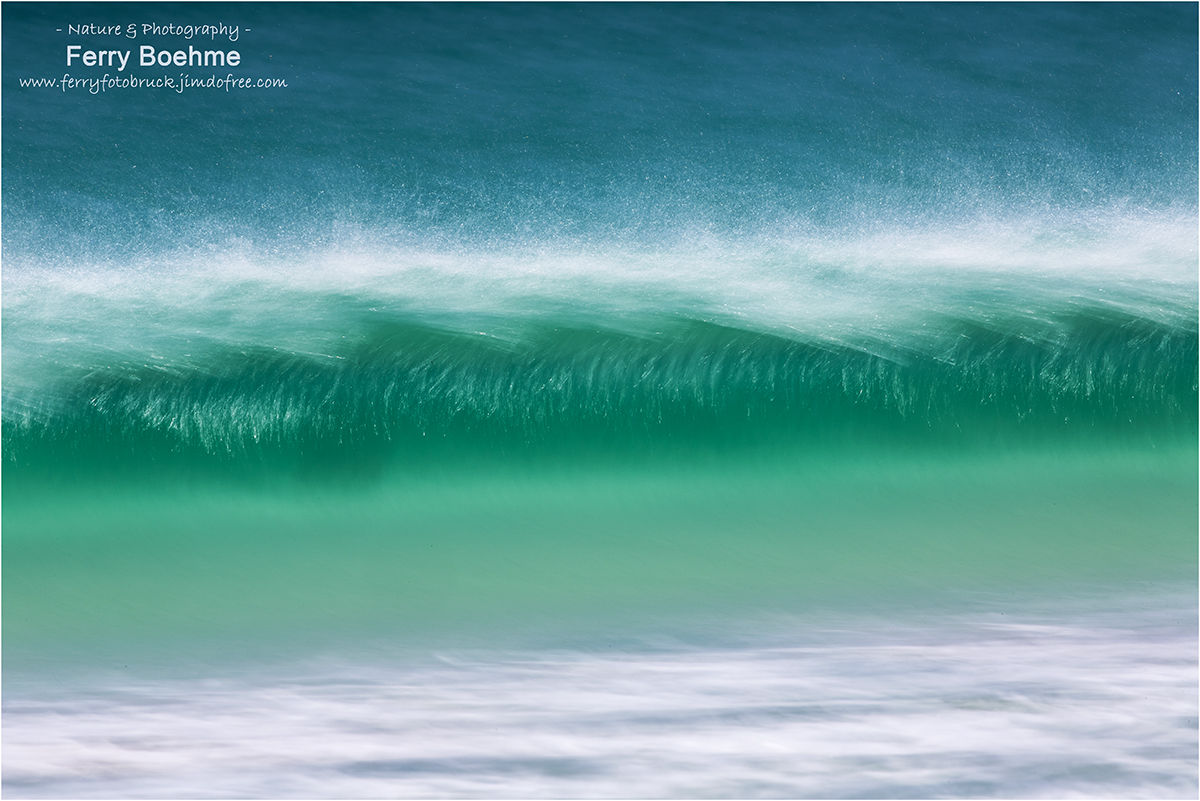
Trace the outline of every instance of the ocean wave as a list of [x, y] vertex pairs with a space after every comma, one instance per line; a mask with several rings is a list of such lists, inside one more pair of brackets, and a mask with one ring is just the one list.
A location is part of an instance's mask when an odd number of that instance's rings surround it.
[[153, 263], [40, 265], [31, 259], [7, 270], [4, 303], [4, 427], [9, 461], [134, 453], [160, 460], [166, 453], [235, 460], [338, 454], [340, 459], [392, 458], [463, 443], [510, 453], [546, 446], [622, 448], [638, 443], [748, 444], [788, 439], [1019, 440], [1054, 433], [1172, 437], [1195, 432], [1197, 398], [1197, 231], [1173, 217], [1067, 227], [1002, 225], [896, 230], [723, 241], [697, 236], [687, 248], [675, 240], [650, 251], [558, 245], [430, 250], [359, 233], [336, 245], [274, 258], [244, 242], [206, 253], [161, 253]]
[[543, 448], [761, 444], [785, 437], [822, 441], [867, 440], [1000, 441], [1054, 435], [1195, 436], [1197, 398], [1197, 335], [1104, 310], [1093, 310], [1063, 324], [1053, 339], [982, 327], [966, 320], [940, 320], [940, 350], [879, 352], [692, 321], [668, 321], [653, 335], [553, 325], [527, 330], [520, 339], [501, 340], [414, 324], [378, 323], [355, 344], [331, 354], [301, 354], [264, 348], [217, 351], [195, 364], [115, 364], [66, 380], [42, 397], [7, 396], [4, 420], [7, 459], [18, 463], [86, 456], [105, 460], [181, 456], [221, 459], [398, 458], [464, 445], [515, 453]]

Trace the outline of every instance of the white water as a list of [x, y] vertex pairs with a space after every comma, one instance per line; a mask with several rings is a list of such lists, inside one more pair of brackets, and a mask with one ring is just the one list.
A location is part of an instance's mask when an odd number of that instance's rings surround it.
[[1173, 326], [1194, 328], [1198, 298], [1195, 264], [1200, 247], [1194, 213], [1112, 214], [1091, 219], [942, 222], [903, 228], [881, 224], [841, 233], [775, 225], [756, 236], [728, 240], [700, 230], [679, 231], [652, 247], [614, 242], [451, 243], [418, 241], [407, 235], [350, 229], [294, 253], [278, 253], [237, 238], [207, 249], [78, 263], [7, 254], [4, 299], [4, 395], [18, 408], [70, 375], [129, 367], [186, 368], [207, 365], [216, 352], [263, 347], [320, 358], [337, 358], [371, 327], [392, 320], [436, 325], [504, 340], [519, 339], [527, 322], [544, 321], [649, 333], [681, 317], [861, 348], [882, 354], [941, 353], [946, 348], [946, 319], [964, 320], [1054, 340], [1065, 317], [1097, 308]]
[[317, 660], [303, 668], [231, 670], [223, 678], [79, 681], [70, 690], [46, 677], [5, 693], [3, 738], [5, 797], [404, 797], [643, 797], [1103, 797], [1132, 798], [1195, 797], [1197, 790], [1197, 649], [1194, 593], [1177, 596], [1152, 594], [1082, 612], [1096, 600], [1053, 613], [975, 613], [922, 618], [777, 621], [759, 636], [740, 632], [741, 646], [700, 647], [668, 642], [633, 648], [438, 651], [422, 659]]

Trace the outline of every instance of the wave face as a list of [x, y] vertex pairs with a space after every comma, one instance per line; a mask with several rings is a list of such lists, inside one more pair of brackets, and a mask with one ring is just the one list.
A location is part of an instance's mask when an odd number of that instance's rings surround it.
[[[413, 592], [320, 579], [344, 621], [422, 620], [418, 595], [460, 611], [570, 607], [562, 580], [579, 557], [604, 566], [575, 585], [601, 618], [634, 597], [649, 609], [698, 602], [718, 584], [749, 600], [776, 564], [790, 566], [760, 602], [913, 583], [933, 587], [1020, 574], [967, 548], [956, 532], [979, 529], [1024, 554], [1026, 573], [1088, 582], [1124, 564], [1140, 577], [1195, 564], [1187, 540], [1198, 400], [1196, 21], [1187, 7], [628, 6], [454, 5], [236, 5], [244, 70], [289, 86], [253, 92], [65, 92], [18, 86], [4, 93], [3, 459], [6, 509], [6, 643], [68, 641], [85, 628], [160, 637], [190, 619], [210, 634], [257, 617], [263, 630], [287, 630], [309, 606], [299, 589], [328, 563], [353, 572], [406, 562], [415, 535], [530, 568], [522, 580], [428, 563]], [[40, 44], [68, 6], [4, 8], [5, 75], [58, 71]], [[845, 545], [889, 552], [890, 520], [940, 506], [956, 469], [961, 504], [911, 531], [909, 578], [884, 581]], [[1058, 488], [1037, 525], [980, 511], [1041, 493], [1031, 477]], [[1045, 528], [1068, 508], [1109, 550], [1093, 565], [1075, 534]], [[668, 541], [685, 528], [699, 555], [690, 568], [672, 562]], [[638, 499], [658, 487], [650, 529], [611, 495]], [[262, 587], [238, 579], [238, 565], [258, 564], [274, 578]], [[1153, 519], [1158, 545], [1140, 549], [1127, 537]], [[726, 548], [760, 554], [741, 567], [712, 555]], [[144, 17], [145, 6], [108, 5], [84, 10]], [[1052, 555], [1024, 539], [1030, 525], [1058, 548]], [[873, 485], [894, 501], [890, 510], [862, 501]], [[1155, 513], [1131, 493], [1150, 477]], [[636, 549], [614, 532], [637, 529], [650, 551]], [[1097, 486], [1106, 486], [1107, 521], [1095, 519]], [[206, 600], [218, 587], [246, 613]], [[461, 518], [418, 497], [475, 510]], [[551, 531], [590, 531], [567, 547]], [[291, 551], [292, 569], [258, 560]], [[890, 475], [914, 471], [927, 478], [905, 486]], [[191, 558], [212, 571], [179, 574]], [[62, 563], [62, 542], [84, 550]]]
[[[517, 456], [531, 451], [709, 449], [798, 441], [863, 447], [920, 441], [1013, 444], [1062, 435], [1124, 438], [1190, 436], [1196, 421], [1196, 24], [1181, 6], [915, 9], [885, 6], [582, 7], [342, 5], [240, 7], [238, 45], [248, 75], [289, 80], [288, 88], [255, 92], [70, 92], [18, 87], [5, 95], [5, 160], [4, 433], [9, 474], [40, 464], [57, 471], [121, 464], [397, 464], [456, 451]], [[6, 13], [5, 64], [14, 75], [58, 71], [39, 43], [65, 7], [46, 5]], [[105, 13], [140, 15], [140, 6], [108, 6]]]
[[[634, 578], [633, 558], [599, 543], [631, 520], [617, 505], [598, 512], [608, 491], [640, 498], [639, 482], [661, 487], [664, 532], [686, 517], [701, 551], [745, 536], [685, 512], [704, 505], [694, 488], [770, 486], [755, 502], [726, 499], [761, 531], [807, 531], [813, 508], [865, 510], [860, 494], [905, 464], [971, 463], [963, 497], [1020, 497], [1019, 485], [1059, 458], [1064, 505], [1092, 520], [1085, 486], [1138, 486], [1150, 474], [1169, 495], [1156, 536], [1182, 543], [1197, 430], [1196, 23], [1189, 7], [611, 6], [234, 5], [246, 74], [288, 80], [287, 90], [77, 93], [19, 86], [4, 93], [3, 457], [6, 513], [6, 629], [52, 640], [80, 627], [90, 607], [116, 632], [129, 607], [169, 609], [163, 584], [125, 594], [96, 568], [76, 576], [85, 593], [67, 605], [46, 602], [60, 542], [91, 542], [112, 577], [174, 572], [145, 554], [171, 562], [215, 526], [243, 532], [211, 579], [246, 608], [273, 608], [266, 592], [236, 581], [229, 565], [303, 541], [289, 588], [329, 559], [366, 565], [377, 540], [337, 540], [291, 518], [290, 505], [324, 496], [316, 521], [363, 511], [360, 534], [397, 524], [528, 557], [561, 475], [570, 475], [597, 563], [596, 597], [664, 598], [722, 581], [753, 594], [754, 571], [701, 580]], [[43, 39], [65, 11], [144, 16], [145, 6], [20, 6], [4, 9], [5, 75], [52, 74]], [[760, 544], [766, 563], [821, 552], [848, 588], [859, 571], [826, 526]], [[1143, 564], [1122, 541], [1148, 511], [1124, 491], [1112, 491], [1109, 564]], [[478, 504], [469, 520], [406, 506], [429, 481], [444, 500], [514, 493], [510, 512]], [[965, 506], [929, 528], [933, 541], [958, 549], [955, 532], [981, 524], [1001, 542], [1017, 541]], [[356, 620], [392, 604], [334, 581]], [[1071, 534], [1058, 557], [1038, 557], [1066, 582], [1080, 555]], [[196, 618], [219, 631], [222, 618], [192, 574]], [[569, 565], [565, 551], [535, 580], [504, 583], [514, 599]], [[889, 514], [877, 510], [841, 528], [882, 532]], [[946, 487], [931, 479], [907, 492], [935, 506]], [[1191, 559], [1163, 544], [1154, 557], [1170, 573]], [[58, 509], [91, 497], [91, 523]], [[955, 573], [931, 555], [928, 587]], [[486, 609], [493, 578], [465, 593]], [[389, 559], [404, 559], [403, 537], [385, 546]], [[829, 492], [795, 505], [817, 483]]]
[[[741, 256], [732, 285], [700, 293], [691, 264], [717, 274], [721, 258], [711, 253], [613, 258], [541, 256], [536, 277], [507, 285], [508, 299], [491, 293], [468, 256], [440, 257], [441, 266], [425, 267], [411, 254], [374, 255], [388, 266], [339, 291], [319, 281], [177, 272], [146, 297], [133, 279], [106, 270], [68, 279], [46, 270], [10, 279], [5, 334], [8, 344], [4, 426], [9, 471], [66, 461], [91, 471], [101, 462], [248, 464], [371, 464], [487, 452], [509, 456], [550, 451], [726, 450], [785, 442], [854, 447], [937, 444], [1020, 446], [1053, 438], [1172, 441], [1196, 435], [1197, 357], [1194, 287], [1159, 278], [1110, 283], [995, 269], [969, 277], [936, 265], [887, 273], [886, 265], [854, 269], [815, 263], [794, 250]], [[570, 269], [577, 283], [608, 284], [596, 309], [577, 288], [546, 286], [556, 271]], [[629, 273], [653, 272], [653, 282], [632, 283]]]

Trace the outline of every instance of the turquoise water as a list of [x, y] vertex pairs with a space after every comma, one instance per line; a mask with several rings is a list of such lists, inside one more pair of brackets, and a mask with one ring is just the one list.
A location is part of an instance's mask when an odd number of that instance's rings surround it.
[[336, 644], [348, 634], [424, 636], [447, 625], [474, 634], [504, 626], [597, 625], [608, 616], [617, 627], [644, 619], [828, 607], [873, 610], [900, 603], [948, 602], [967, 591], [1034, 593], [1110, 582], [1119, 588], [1147, 581], [1192, 581], [1195, 574], [1194, 448], [1149, 455], [1135, 451], [1091, 449], [1071, 454], [921, 457], [885, 455], [864, 463], [823, 455], [818, 464], [773, 458], [730, 465], [648, 465], [530, 470], [513, 476], [494, 464], [418, 476], [389, 477], [364, 486], [323, 486], [306, 477], [297, 486], [252, 488], [162, 481], [117, 493], [110, 488], [70, 491], [71, 506], [60, 505], [65, 490], [34, 493], [9, 502], [7, 540], [10, 664], [21, 665], [22, 648], [70, 643], [86, 658], [108, 662], [146, 640], [186, 651], [186, 637], [234, 638], [238, 649], [253, 637], [269, 653], [297, 637]]
[[[261, 796], [724, 796], [1165, 795], [1194, 791], [1198, 373], [1196, 16], [1194, 6], [807, 5], [35, 4], [4, 6], [3, 403], [5, 793], [26, 796]], [[69, 89], [20, 82], [62, 77], [64, 47], [188, 47], [181, 35], [72, 33], [72, 24], [236, 23], [239, 37], [203, 45], [241, 51], [239, 74], [288, 84], [253, 90]], [[266, 759], [252, 740], [206, 730], [218, 718], [292, 743], [294, 759]], [[837, 710], [778, 728], [759, 713], [799, 706]], [[652, 779], [631, 756], [650, 742], [668, 767]], [[713, 684], [730, 687], [717, 718], [687, 717], [708, 704]], [[142, 747], [167, 737], [170, 760], [146, 761]], [[392, 724], [367, 714], [374, 692], [388, 700]], [[213, 741], [234, 757], [223, 767], [205, 754]], [[466, 719], [481, 735], [456, 752]], [[910, 724], [926, 735], [887, 740]], [[716, 755], [697, 764], [687, 742]], [[593, 737], [612, 724], [611, 751]], [[74, 78], [104, 74], [75, 62]]]

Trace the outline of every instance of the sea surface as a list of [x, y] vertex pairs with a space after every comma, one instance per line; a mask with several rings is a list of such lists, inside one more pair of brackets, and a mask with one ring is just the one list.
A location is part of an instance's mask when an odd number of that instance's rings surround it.
[[[7, 3], [2, 13], [3, 794], [10, 798], [502, 797], [553, 798], [1195, 797], [1197, 792], [1198, 366], [1198, 29], [1196, 4], [444, 4], [254, 3]], [[226, 66], [205, 66], [188, 48], [221, 53]], [[145, 45], [170, 63], [141, 66]], [[118, 53], [90, 67], [83, 51]]]

